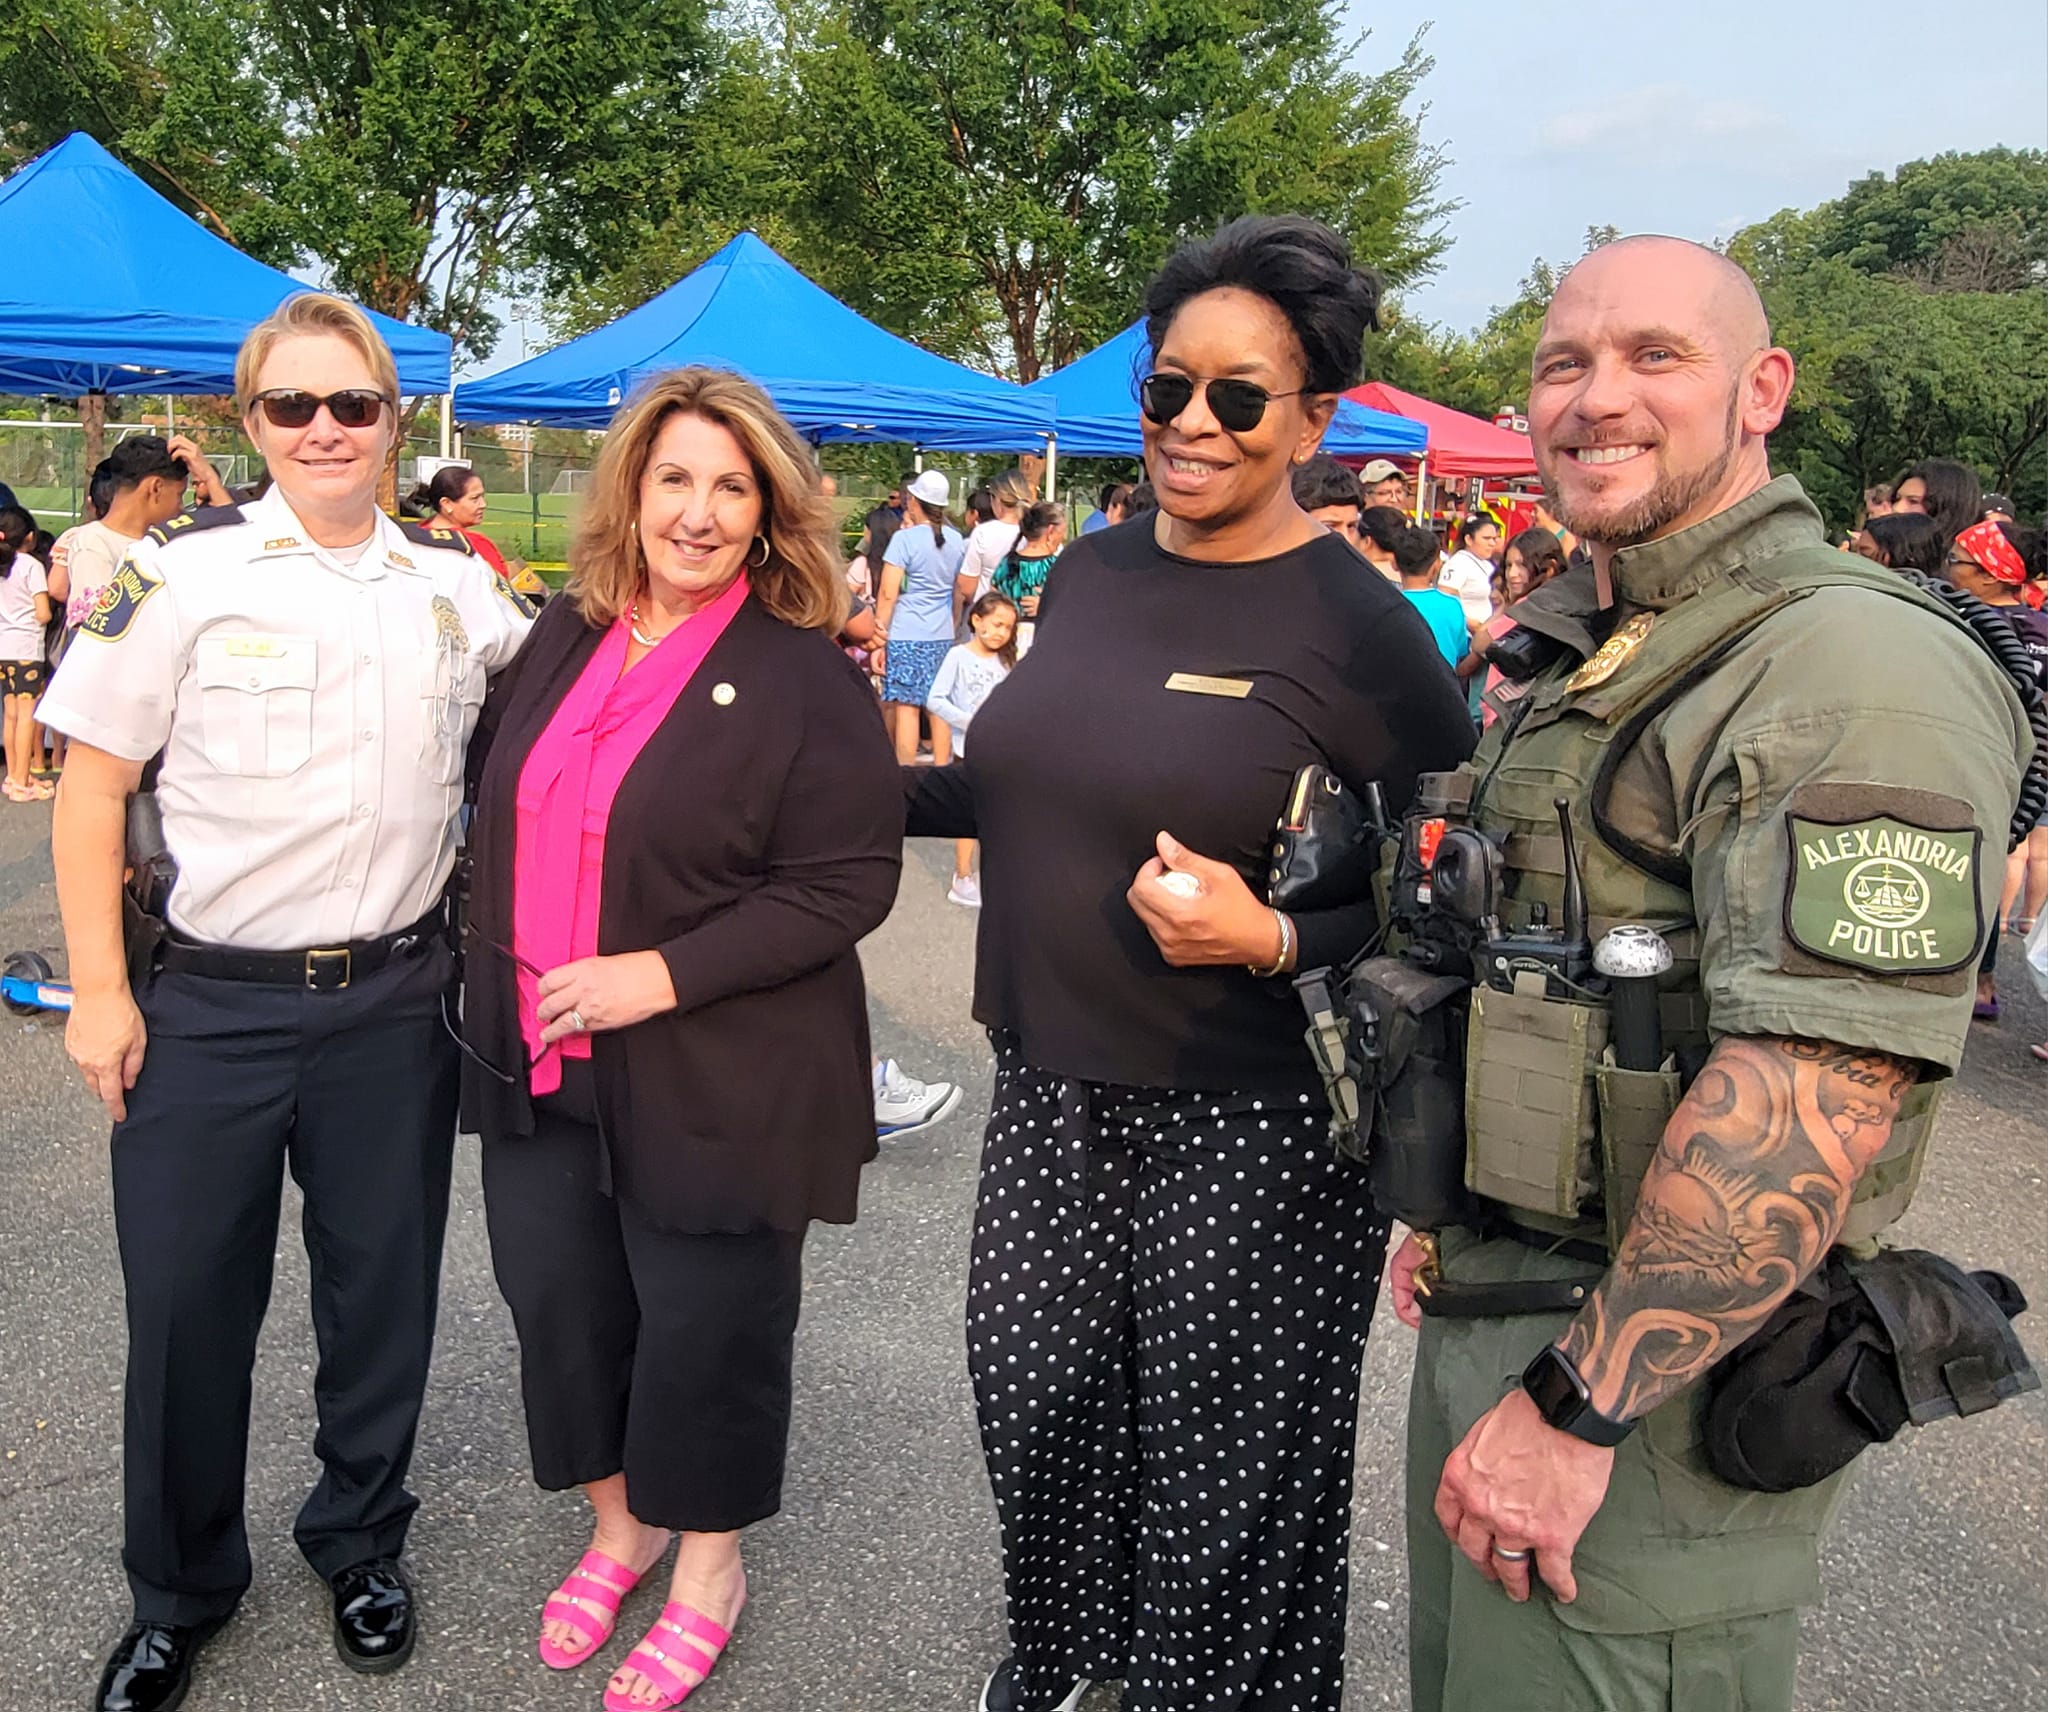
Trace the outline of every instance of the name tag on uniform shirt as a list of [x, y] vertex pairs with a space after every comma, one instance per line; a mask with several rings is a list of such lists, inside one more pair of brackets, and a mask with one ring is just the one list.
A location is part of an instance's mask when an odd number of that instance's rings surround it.
[[283, 656], [284, 648], [278, 641], [269, 638], [253, 637], [234, 637], [225, 639], [224, 651], [229, 657], [244, 658], [277, 658]]
[[1169, 675], [1165, 687], [1170, 691], [1207, 695], [1235, 699], [1244, 699], [1250, 695], [1254, 686], [1252, 680], [1179, 672]]

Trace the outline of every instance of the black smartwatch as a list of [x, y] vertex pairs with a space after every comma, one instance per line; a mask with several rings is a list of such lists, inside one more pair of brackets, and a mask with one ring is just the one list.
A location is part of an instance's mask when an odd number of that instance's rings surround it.
[[1616, 1421], [1598, 1412], [1591, 1404], [1588, 1385], [1571, 1362], [1555, 1345], [1546, 1345], [1522, 1372], [1520, 1383], [1548, 1425], [1593, 1445], [1610, 1448], [1621, 1443], [1635, 1427], [1635, 1421]]

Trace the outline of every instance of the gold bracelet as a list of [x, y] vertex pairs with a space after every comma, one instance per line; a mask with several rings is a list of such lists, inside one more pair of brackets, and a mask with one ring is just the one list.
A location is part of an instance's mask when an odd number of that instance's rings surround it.
[[1280, 927], [1281, 937], [1279, 950], [1274, 963], [1270, 968], [1261, 968], [1255, 965], [1247, 965], [1248, 971], [1261, 978], [1273, 978], [1285, 973], [1294, 954], [1295, 939], [1293, 926], [1288, 914], [1275, 909], [1273, 913]]

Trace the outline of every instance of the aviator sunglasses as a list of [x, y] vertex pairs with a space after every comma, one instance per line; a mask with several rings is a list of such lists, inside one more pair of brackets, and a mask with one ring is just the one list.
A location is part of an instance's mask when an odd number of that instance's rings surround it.
[[[1245, 433], [1259, 425], [1272, 399], [1306, 395], [1308, 388], [1277, 394], [1255, 383], [1238, 378], [1214, 378], [1203, 383], [1207, 405], [1218, 424], [1228, 432]], [[1192, 401], [1198, 382], [1192, 377], [1174, 372], [1153, 372], [1140, 381], [1139, 394], [1142, 413], [1155, 424], [1166, 425], [1176, 420]]]
[[328, 408], [335, 423], [344, 428], [362, 428], [374, 424], [389, 401], [380, 392], [370, 389], [346, 389], [322, 396], [296, 389], [271, 389], [256, 395], [252, 403], [259, 406], [272, 426], [288, 429], [303, 428], [310, 424], [323, 404]]

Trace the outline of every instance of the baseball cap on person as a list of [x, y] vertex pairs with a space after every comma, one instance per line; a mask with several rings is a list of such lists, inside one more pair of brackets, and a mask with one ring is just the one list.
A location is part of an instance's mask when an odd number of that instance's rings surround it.
[[926, 504], [942, 508], [948, 504], [950, 489], [947, 477], [941, 471], [927, 470], [907, 484], [906, 491]]
[[1403, 473], [1399, 466], [1389, 460], [1381, 458], [1368, 461], [1360, 472], [1360, 479], [1363, 485], [1370, 486], [1390, 478], [1402, 477]]

